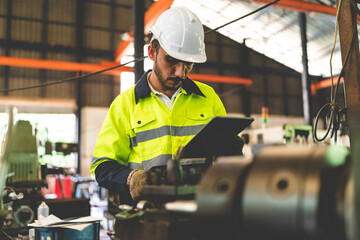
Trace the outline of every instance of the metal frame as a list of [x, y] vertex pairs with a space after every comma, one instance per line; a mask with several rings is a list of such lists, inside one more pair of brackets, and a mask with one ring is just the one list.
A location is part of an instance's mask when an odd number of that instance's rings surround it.
[[[277, 3], [273, 5], [272, 6], [276, 7], [304, 13], [316, 12], [328, 14], [332, 15], [336, 15], [337, 11], [335, 7], [328, 6], [316, 3], [299, 0], [282, 0]], [[262, 4], [267, 4], [273, 1], [274, 0], [253, 0], [254, 2]]]
[[[143, 57], [144, 55], [144, 44], [145, 46], [144, 37], [144, 21], [145, 5], [145, 1], [143, 0], [133, 0], [133, 22], [134, 36], [133, 40], [134, 44], [134, 57], [136, 58]], [[144, 73], [144, 60], [142, 60], [134, 62], [134, 66], [135, 84], [139, 80]]]
[[313, 114], [312, 113], [312, 99], [310, 85], [311, 85], [308, 70], [308, 65], [307, 44], [307, 23], [306, 14], [300, 11], [299, 16], [300, 34], [301, 38], [302, 56], [302, 60], [303, 70], [301, 79], [302, 87], [303, 110], [306, 125], [312, 125]]
[[[263, 89], [264, 105], [265, 107], [269, 107], [270, 103], [269, 96], [268, 75], [267, 73], [264, 73], [263, 78]], [[264, 58], [263, 59], [263, 67], [266, 67], [266, 60], [268, 59]]]
[[[5, 37], [7, 41], [11, 39], [11, 27], [12, 23], [11, 15], [9, 14], [7, 15], [6, 24], [6, 33]], [[3, 87], [4, 89], [8, 89], [9, 84], [9, 80], [10, 70], [9, 66], [5, 66], [4, 69], [4, 80]], [[10, 13], [12, 12], [12, 2], [13, 1], [9, 0], [7, 2], [7, 12]], [[5, 56], [10, 56], [10, 49], [7, 45], [5, 48]], [[4, 95], [8, 95], [7, 91]]]
[[[250, 70], [249, 72], [250, 67], [249, 60], [249, 48], [246, 47], [245, 40], [241, 47], [240, 46], [239, 58], [241, 67], [239, 69], [239, 76], [240, 74], [245, 77], [249, 77], [250, 75]], [[242, 111], [245, 115], [246, 117], [250, 117], [251, 113], [251, 91], [250, 86], [252, 85], [246, 85], [241, 89], [242, 103]]]
[[[49, 0], [42, 0], [42, 27], [41, 39], [43, 43], [46, 43], [47, 41], [47, 35], [48, 33], [47, 28], [48, 12], [49, 4]], [[40, 80], [41, 84], [44, 84], [46, 80], [46, 71], [43, 69], [41, 69], [39, 75]], [[43, 48], [41, 51], [41, 57], [42, 59], [46, 59], [46, 52]], [[41, 97], [45, 97], [45, 88], [43, 87], [41, 87], [41, 94], [40, 92]]]

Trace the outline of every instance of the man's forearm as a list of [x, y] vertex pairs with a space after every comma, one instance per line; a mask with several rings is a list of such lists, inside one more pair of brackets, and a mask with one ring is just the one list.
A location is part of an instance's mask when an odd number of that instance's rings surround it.
[[129, 190], [126, 181], [127, 183], [127, 178], [129, 174], [132, 170], [126, 166], [122, 165], [115, 161], [105, 161], [107, 162], [103, 162], [96, 167], [95, 172], [96, 181], [98, 182], [99, 186], [103, 187], [107, 189], [116, 193], [120, 193], [129, 192]]

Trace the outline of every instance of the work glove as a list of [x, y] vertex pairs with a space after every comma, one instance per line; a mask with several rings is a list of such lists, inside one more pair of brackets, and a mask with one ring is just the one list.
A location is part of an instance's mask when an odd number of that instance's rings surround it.
[[155, 173], [147, 170], [136, 170], [132, 175], [129, 181], [129, 184], [130, 194], [133, 200], [137, 201], [141, 199], [143, 194], [144, 185], [148, 184], [152, 184], [156, 182], [157, 177]]

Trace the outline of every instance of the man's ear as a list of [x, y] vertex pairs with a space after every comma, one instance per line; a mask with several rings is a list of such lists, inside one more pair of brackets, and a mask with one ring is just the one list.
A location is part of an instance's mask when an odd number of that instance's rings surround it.
[[156, 54], [156, 48], [150, 44], [148, 47], [148, 53], [149, 59], [154, 60], [155, 60]]

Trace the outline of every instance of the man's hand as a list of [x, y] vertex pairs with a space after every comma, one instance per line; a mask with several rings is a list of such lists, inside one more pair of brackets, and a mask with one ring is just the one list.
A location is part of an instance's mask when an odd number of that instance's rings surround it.
[[130, 179], [129, 184], [130, 194], [134, 201], [135, 199], [136, 201], [141, 199], [143, 193], [143, 189], [145, 184], [151, 184], [156, 182], [156, 174], [150, 171], [146, 170], [136, 170], [132, 175]]

